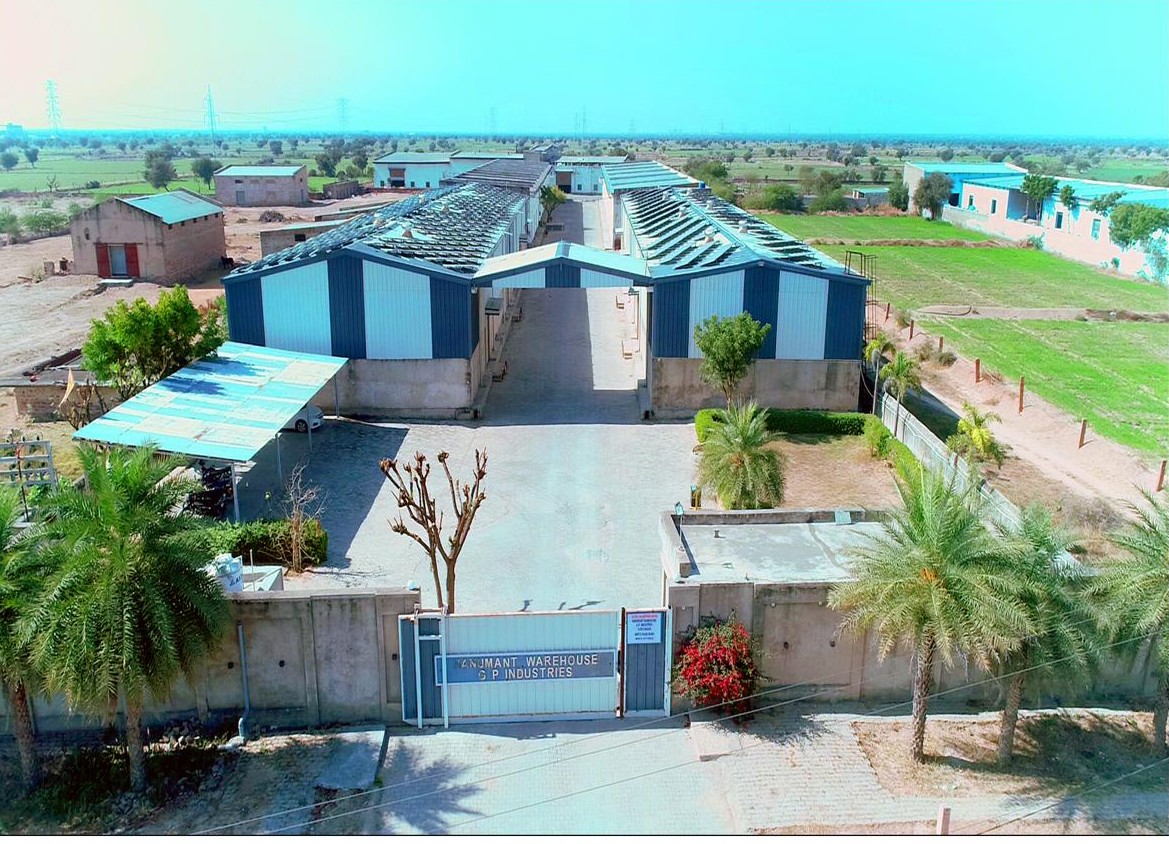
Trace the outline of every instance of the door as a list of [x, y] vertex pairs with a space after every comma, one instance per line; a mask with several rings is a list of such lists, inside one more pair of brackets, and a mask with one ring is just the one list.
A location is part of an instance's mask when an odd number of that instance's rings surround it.
[[110, 270], [112, 277], [127, 277], [127, 264], [125, 247], [122, 245], [109, 245]]
[[245, 192], [242, 190], [235, 190], [236, 206], [241, 206], [245, 205]]
[[140, 274], [137, 245], [135, 244], [126, 244], [124, 246], [127, 269], [127, 275], [132, 278], [138, 278]]
[[672, 665], [672, 621], [669, 609], [624, 611], [623, 661], [623, 684], [622, 707], [625, 715], [668, 715], [670, 708], [670, 677]]
[[111, 278], [109, 248], [107, 244], [101, 243], [95, 243], [96, 260], [98, 271], [99, 278]]

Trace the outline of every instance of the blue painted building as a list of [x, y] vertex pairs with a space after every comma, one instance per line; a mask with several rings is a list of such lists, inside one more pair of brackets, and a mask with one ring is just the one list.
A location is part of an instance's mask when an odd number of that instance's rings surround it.
[[905, 162], [903, 173], [903, 181], [907, 188], [911, 199], [918, 184], [925, 177], [933, 173], [941, 173], [951, 180], [950, 206], [959, 206], [963, 184], [974, 179], [980, 179], [1015, 176], [1026, 172], [1024, 168], [1010, 163], [998, 162], [961, 162], [953, 160], [949, 162]]

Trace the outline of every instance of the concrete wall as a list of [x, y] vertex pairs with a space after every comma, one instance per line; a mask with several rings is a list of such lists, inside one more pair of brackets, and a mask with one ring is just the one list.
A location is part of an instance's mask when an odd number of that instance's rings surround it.
[[[307, 168], [302, 166], [296, 174], [291, 176], [248, 176], [227, 174], [214, 176], [216, 200], [226, 206], [273, 206], [304, 205], [308, 203]], [[242, 203], [237, 196], [240, 190], [244, 195]]]
[[[360, 416], [415, 416], [448, 418], [471, 407], [473, 398], [473, 385], [470, 360], [465, 359], [373, 360], [352, 358], [336, 375], [341, 414]], [[312, 402], [323, 408], [334, 409], [334, 390], [331, 382], [318, 393]]]
[[[757, 360], [739, 386], [741, 395], [752, 395], [761, 405], [789, 409], [819, 409], [843, 411], [857, 410], [861, 362], [850, 360]], [[653, 357], [652, 362], [651, 385], [651, 400], [655, 415], [668, 415], [672, 412], [691, 412], [706, 407], [723, 407], [726, 403], [721, 393], [701, 379], [701, 359]]]
[[440, 163], [374, 163], [374, 187], [391, 187], [391, 169], [396, 171], [400, 169], [405, 171], [403, 189], [418, 189], [437, 188], [441, 180], [451, 175], [451, 161]]
[[[274, 253], [337, 227], [338, 221], [322, 221], [316, 226], [305, 226], [295, 229], [282, 228], [265, 231], [261, 231], [260, 238], [262, 257]], [[297, 240], [298, 235], [301, 239]]]
[[[14, 386], [14, 394], [18, 416], [27, 416], [36, 422], [49, 421], [61, 418], [59, 412], [60, 403], [65, 393], [67, 384], [42, 381]], [[117, 391], [112, 387], [99, 387], [97, 391], [105, 405], [105, 412], [95, 396], [91, 397], [90, 410], [92, 418], [96, 418], [120, 403]]]
[[327, 199], [337, 200], [351, 197], [360, 193], [360, 183], [355, 180], [342, 180], [324, 185], [322, 189], [323, 196]]
[[226, 242], [223, 215], [186, 221], [182, 223], [167, 226], [163, 234], [163, 248], [165, 264], [165, 272], [161, 280], [173, 283], [185, 280], [201, 273], [209, 268], [219, 266], [221, 258], [226, 255]]
[[[181, 682], [167, 701], [148, 701], [146, 719], [149, 725], [190, 718], [235, 720], [242, 714], [244, 704], [237, 623], [243, 623], [253, 730], [258, 727], [312, 728], [335, 723], [391, 722], [400, 718], [401, 699], [397, 617], [412, 611], [419, 592], [381, 588], [314, 592], [242, 593], [230, 596], [231, 621], [220, 650], [196, 670], [193, 684]], [[33, 700], [34, 721], [38, 733], [95, 729], [97, 720], [71, 713], [62, 698]], [[0, 700], [0, 736], [12, 730], [6, 700]]]

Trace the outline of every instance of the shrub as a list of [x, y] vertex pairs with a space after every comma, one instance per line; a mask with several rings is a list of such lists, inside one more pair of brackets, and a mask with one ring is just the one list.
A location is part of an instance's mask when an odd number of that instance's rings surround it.
[[97, 189], [101, 187], [100, 181], [96, 180], [90, 180], [85, 183], [85, 189]]
[[837, 189], [817, 197], [808, 205], [808, 211], [812, 213], [820, 213], [830, 211], [846, 211], [849, 207], [847, 202], [841, 189]]
[[[767, 429], [772, 432], [795, 434], [825, 434], [843, 436], [862, 435], [865, 430], [865, 422], [869, 415], [864, 413], [809, 410], [784, 410], [769, 408], [766, 412]], [[722, 421], [722, 409], [703, 409], [696, 414], [695, 423], [696, 435], [700, 443], [705, 440], [712, 427]]]
[[702, 409], [696, 414], [695, 423], [697, 438], [700, 443], [706, 439], [713, 427], [722, 421], [722, 411], [718, 409]]
[[894, 317], [896, 325], [900, 328], [904, 328], [908, 327], [912, 318], [907, 311], [897, 308], [894, 311]]
[[277, 222], [281, 222], [285, 221], [285, 216], [280, 212], [272, 209], [268, 209], [261, 213], [259, 217], [259, 222], [266, 223]]
[[888, 453], [888, 441], [891, 437], [891, 433], [878, 417], [871, 415], [866, 415], [864, 422], [864, 439], [872, 457], [882, 457]]
[[[291, 553], [290, 525], [287, 519], [274, 520], [258, 520], [236, 524], [225, 522], [217, 523], [203, 530], [208, 550], [208, 561], [218, 553], [227, 551], [243, 558], [245, 564], [288, 566]], [[305, 521], [303, 558], [306, 568], [322, 564], [327, 560], [328, 534], [317, 519]]]
[[864, 437], [872, 456], [884, 459], [892, 466], [900, 477], [907, 479], [920, 470], [921, 464], [905, 444], [894, 438], [889, 430], [877, 416], [865, 415], [864, 428]]
[[683, 644], [675, 663], [673, 686], [676, 693], [688, 697], [699, 707], [717, 706], [731, 713], [742, 713], [751, 707], [751, 697], [759, 688], [761, 679], [757, 667], [750, 636], [745, 627], [732, 616], [729, 620], [706, 619]]

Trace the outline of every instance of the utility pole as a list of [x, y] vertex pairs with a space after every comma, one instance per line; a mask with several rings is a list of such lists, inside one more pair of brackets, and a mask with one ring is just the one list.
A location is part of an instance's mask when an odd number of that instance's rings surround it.
[[47, 80], [45, 85], [46, 91], [46, 111], [48, 126], [55, 133], [62, 129], [62, 120], [55, 80]]
[[342, 97], [337, 100], [338, 117], [342, 135], [346, 135], [348, 128], [348, 98]]
[[206, 120], [210, 134], [213, 146], [217, 143], [216, 133], [216, 120], [215, 109], [211, 86], [208, 85], [204, 102], [206, 110]]
[[494, 105], [489, 108], [488, 120], [489, 126], [489, 134], [491, 138], [494, 138], [496, 134], [496, 109]]

